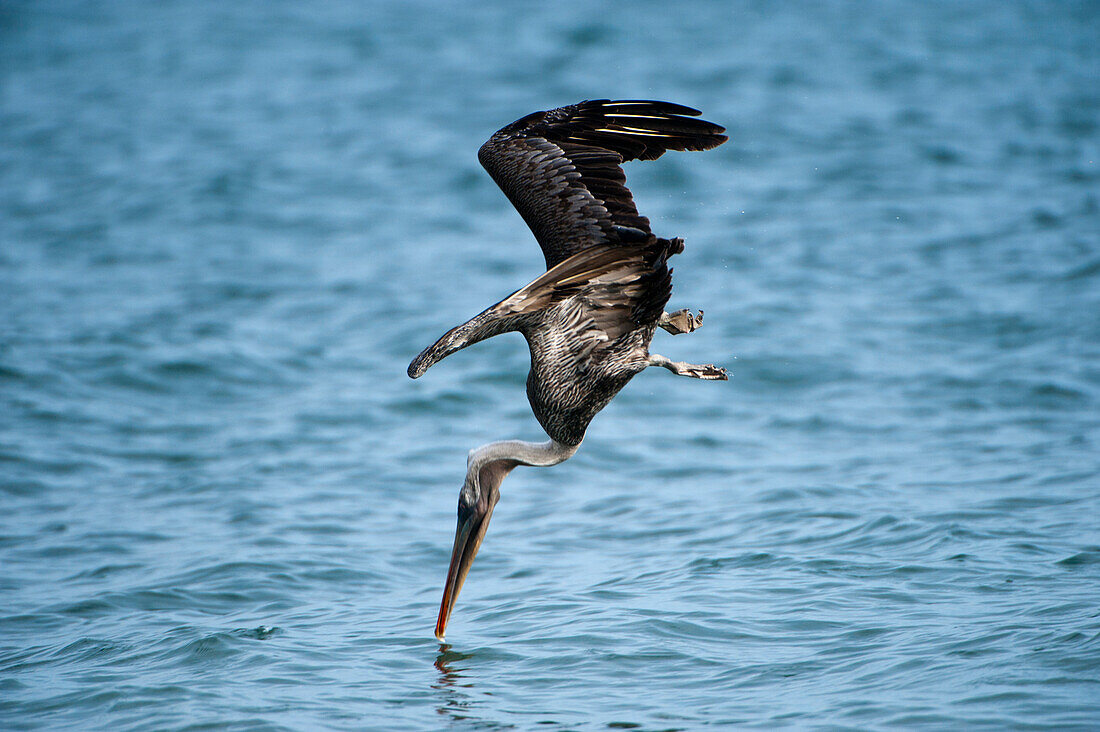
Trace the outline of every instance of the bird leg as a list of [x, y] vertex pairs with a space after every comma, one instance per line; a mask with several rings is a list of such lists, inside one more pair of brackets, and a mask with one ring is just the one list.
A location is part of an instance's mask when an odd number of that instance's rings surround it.
[[728, 380], [728, 375], [726, 369], [709, 364], [703, 365], [695, 365], [684, 362], [675, 362], [659, 354], [650, 354], [648, 361], [648, 366], [661, 366], [676, 374], [706, 380]]
[[658, 322], [658, 326], [673, 335], [688, 333], [692, 332], [701, 326], [704, 313], [701, 309], [697, 315], [694, 315], [690, 309], [682, 309], [671, 314], [663, 312]]

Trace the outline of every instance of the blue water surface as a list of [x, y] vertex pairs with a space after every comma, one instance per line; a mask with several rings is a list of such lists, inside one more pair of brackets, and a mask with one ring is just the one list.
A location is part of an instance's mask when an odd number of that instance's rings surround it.
[[[836, 728], [1087, 729], [1100, 727], [1100, 81], [1100, 6], [1090, 2], [372, 2], [44, 2], [0, 3], [0, 729], [288, 730]], [[627, 165], [630, 186], [657, 234], [686, 238], [671, 306], [706, 310], [703, 329], [674, 339], [659, 333], [653, 349], [673, 358], [730, 367], [728, 384], [644, 372], [596, 419], [578, 456], [553, 469], [519, 469], [510, 478], [443, 645], [432, 637], [468, 449], [497, 438], [544, 439], [523, 395], [528, 356], [522, 337], [507, 335], [454, 355], [414, 383], [404, 373], [410, 359], [440, 334], [540, 274], [542, 257], [525, 226], [476, 161], [476, 149], [492, 131], [531, 111], [599, 97], [666, 99], [697, 107], [730, 131], [723, 148]]]

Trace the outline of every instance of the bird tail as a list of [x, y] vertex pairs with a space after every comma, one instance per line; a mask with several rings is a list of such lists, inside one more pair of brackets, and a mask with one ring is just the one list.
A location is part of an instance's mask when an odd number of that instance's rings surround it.
[[644, 293], [636, 303], [630, 317], [637, 324], [656, 323], [662, 314], [672, 292], [672, 268], [667, 266], [668, 258], [683, 251], [684, 247], [683, 240], [679, 238], [667, 239], [657, 238], [654, 245], [648, 249], [647, 263], [651, 267], [644, 277]]

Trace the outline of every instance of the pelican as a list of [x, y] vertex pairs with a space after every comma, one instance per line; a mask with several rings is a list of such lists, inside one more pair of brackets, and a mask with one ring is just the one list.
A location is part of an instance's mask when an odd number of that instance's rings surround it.
[[723, 127], [695, 118], [702, 113], [689, 107], [655, 100], [587, 101], [526, 116], [494, 133], [479, 150], [478, 159], [531, 229], [544, 254], [547, 271], [527, 285], [442, 336], [413, 360], [407, 372], [415, 380], [435, 363], [458, 350], [501, 333], [518, 331], [527, 339], [532, 361], [525, 388], [534, 414], [550, 440], [540, 443], [511, 440], [490, 443], [469, 452], [465, 480], [459, 496], [456, 534], [435, 631], [436, 638], [442, 642], [457, 597], [485, 535], [504, 478], [517, 466], [553, 466], [575, 455], [591, 420], [634, 376], [653, 365], [680, 375], [705, 380], [727, 380], [724, 368], [679, 362], [648, 351], [657, 326], [675, 335], [694, 331], [704, 316], [685, 309], [669, 314], [664, 310], [672, 291], [668, 257], [683, 251], [683, 239], [661, 239], [651, 232], [649, 220], [638, 213], [620, 165], [626, 160], [654, 160], [668, 150], [709, 150], [727, 141]]

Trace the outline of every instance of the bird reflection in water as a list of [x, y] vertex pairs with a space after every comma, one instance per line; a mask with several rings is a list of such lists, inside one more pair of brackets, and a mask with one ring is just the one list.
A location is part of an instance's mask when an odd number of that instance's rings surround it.
[[459, 672], [452, 668], [449, 664], [471, 658], [473, 654], [467, 654], [452, 650], [452, 646], [447, 643], [440, 643], [439, 651], [434, 666], [440, 673], [440, 679], [438, 684], [433, 688], [438, 688], [454, 686], [462, 676]]
[[472, 683], [460, 681], [465, 678], [459, 669], [453, 668], [451, 664], [471, 658], [473, 654], [467, 654], [453, 651], [451, 645], [446, 643], [441, 643], [434, 665], [439, 673], [437, 681], [432, 684], [432, 688], [443, 695], [442, 703], [437, 707], [437, 714], [449, 716], [454, 719], [469, 719], [468, 712], [473, 703], [469, 700], [468, 695], [461, 689], [474, 687]]

